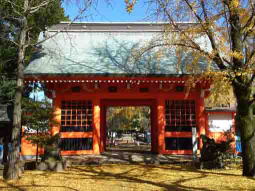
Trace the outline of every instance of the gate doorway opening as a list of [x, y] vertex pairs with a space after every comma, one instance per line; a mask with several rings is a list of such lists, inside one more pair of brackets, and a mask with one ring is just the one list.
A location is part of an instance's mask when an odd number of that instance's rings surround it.
[[100, 148], [102, 149], [101, 152], [108, 151], [117, 151], [140, 152], [150, 152], [157, 153], [158, 148], [157, 121], [156, 104], [156, 100], [152, 99], [135, 100], [131, 99], [123, 100], [112, 100], [101, 100], [101, 135]]
[[106, 141], [106, 151], [118, 151], [141, 152], [151, 152], [151, 126], [150, 107], [146, 106], [122, 106], [120, 107], [107, 107], [106, 114], [106, 126], [107, 130]]

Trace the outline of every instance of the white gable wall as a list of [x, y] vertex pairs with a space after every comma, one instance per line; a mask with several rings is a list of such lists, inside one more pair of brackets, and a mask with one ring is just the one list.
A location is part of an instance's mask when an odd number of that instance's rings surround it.
[[211, 132], [225, 132], [230, 130], [233, 125], [232, 113], [220, 113], [218, 114], [209, 114], [208, 118], [209, 130]]

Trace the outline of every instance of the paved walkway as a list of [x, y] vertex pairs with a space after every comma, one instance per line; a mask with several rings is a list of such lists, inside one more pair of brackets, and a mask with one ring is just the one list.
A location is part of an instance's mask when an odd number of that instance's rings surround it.
[[153, 154], [149, 152], [133, 151], [119, 151], [113, 150], [115, 151], [109, 151], [105, 152], [100, 155], [90, 155], [68, 156], [63, 157], [73, 165], [85, 165], [90, 164], [94, 165], [105, 164], [113, 164], [117, 163], [124, 164], [143, 163], [148, 164], [167, 164], [184, 163], [191, 162], [192, 160], [192, 156], [188, 155], [165, 155]]
[[107, 151], [99, 155], [90, 155], [68, 156], [63, 157], [68, 160], [71, 164], [77, 165], [94, 164], [112, 164], [116, 163], [125, 164], [142, 163], [149, 164], [165, 164], [184, 163], [191, 162], [193, 158], [191, 155], [166, 155], [154, 154], [150, 152], [151, 147], [150, 144], [140, 144], [138, 147], [136, 144], [128, 143], [126, 144], [121, 144], [113, 146], [109, 146], [107, 147]]

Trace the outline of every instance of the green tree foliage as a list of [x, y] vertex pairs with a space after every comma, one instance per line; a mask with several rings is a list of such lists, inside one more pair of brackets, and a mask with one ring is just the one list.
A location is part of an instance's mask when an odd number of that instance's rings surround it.
[[[0, 91], [0, 103], [4, 103], [13, 101], [15, 92], [15, 74], [14, 74], [16, 66], [15, 63], [16, 59], [16, 55], [17, 49], [13, 45], [11, 42], [5, 40], [4, 37], [8, 36], [7, 30], [7, 26], [3, 23], [5, 22], [0, 20]], [[13, 65], [7, 63], [14, 63]]]
[[[21, 0], [13, 1], [9, 1], [1, 0], [0, 3], [0, 75], [0, 90], [0, 101], [4, 103], [9, 102], [13, 102], [15, 93], [16, 80], [17, 64], [18, 54], [17, 56], [18, 49], [17, 42], [19, 37], [20, 31], [20, 25], [18, 21], [19, 17], [18, 13], [22, 7], [21, 5], [23, 1]], [[45, 31], [48, 27], [58, 23], [61, 21], [66, 21], [69, 19], [64, 14], [64, 10], [61, 6], [61, 0], [56, 1], [52, 1], [49, 5], [41, 8], [33, 14], [28, 17], [28, 26], [30, 29], [27, 37], [31, 45], [37, 43], [40, 32]], [[24, 64], [27, 65], [32, 57], [33, 53], [37, 51], [36, 46], [28, 46], [26, 51]], [[31, 5], [38, 5], [40, 1], [31, 1]], [[16, 7], [16, 9], [13, 8]]]
[[[19, 152], [21, 124], [21, 102], [24, 89], [24, 68], [29, 61], [33, 52], [37, 50], [37, 41], [40, 31], [44, 31], [47, 27], [57, 23], [61, 20], [66, 19], [63, 8], [61, 6], [61, 0], [47, 0], [43, 1], [39, 0], [0, 0], [0, 22], [2, 27], [1, 29], [0, 38], [4, 46], [3, 48], [10, 50], [11, 53], [6, 55], [1, 52], [1, 56], [5, 55], [6, 57], [0, 59], [1, 61], [2, 68], [10, 68], [15, 75], [10, 76], [15, 79], [15, 92], [14, 99], [13, 124], [11, 140], [10, 144], [12, 148], [8, 154], [8, 160], [4, 167], [4, 171], [3, 175], [5, 179], [17, 179], [21, 174], [19, 163]], [[7, 76], [5, 79], [10, 80]], [[11, 54], [15, 54], [12, 58]], [[11, 52], [15, 50], [15, 53]]]
[[36, 156], [36, 162], [38, 159], [38, 152], [39, 148], [44, 148], [48, 146], [57, 136], [52, 136], [51, 131], [52, 125], [56, 124], [56, 121], [54, 121], [54, 114], [52, 106], [49, 100], [45, 99], [41, 101], [36, 101], [32, 99], [26, 98], [23, 99], [22, 108], [22, 123], [24, 127], [23, 136], [34, 145], [36, 145], [37, 149]]
[[148, 107], [110, 107], [107, 111], [107, 124], [108, 130], [112, 131], [122, 131], [135, 130], [139, 131], [148, 130], [150, 129], [150, 108]]

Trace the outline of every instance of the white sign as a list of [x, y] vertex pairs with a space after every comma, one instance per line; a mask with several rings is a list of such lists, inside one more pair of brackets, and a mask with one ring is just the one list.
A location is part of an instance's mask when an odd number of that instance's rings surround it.
[[208, 118], [209, 127], [209, 131], [214, 132], [225, 132], [230, 130], [233, 124], [232, 115], [233, 114], [226, 113], [228, 114], [222, 113], [220, 114], [210, 114]]

